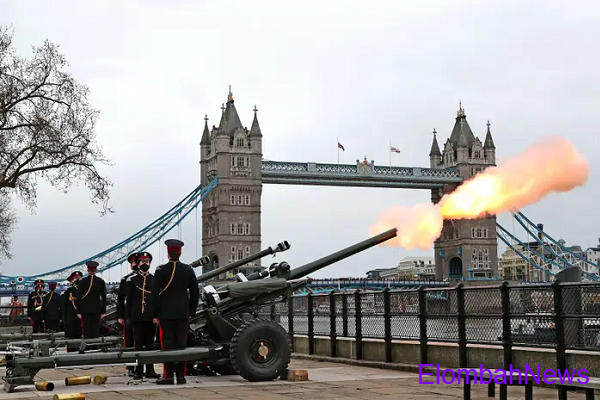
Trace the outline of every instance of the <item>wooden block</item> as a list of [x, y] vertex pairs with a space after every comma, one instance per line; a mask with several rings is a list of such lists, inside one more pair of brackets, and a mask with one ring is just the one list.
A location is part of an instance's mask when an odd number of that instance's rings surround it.
[[308, 371], [306, 370], [298, 369], [294, 369], [292, 370], [288, 370], [287, 380], [290, 381], [294, 382], [303, 381], [308, 381]]

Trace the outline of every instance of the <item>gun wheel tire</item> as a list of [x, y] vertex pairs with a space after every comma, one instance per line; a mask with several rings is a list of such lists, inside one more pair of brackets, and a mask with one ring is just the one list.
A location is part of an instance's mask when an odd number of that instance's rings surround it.
[[289, 364], [290, 358], [290, 345], [287, 332], [278, 324], [269, 320], [252, 320], [237, 328], [230, 345], [230, 357], [232, 366], [240, 376], [251, 382], [260, 381], [271, 381], [279, 377]]

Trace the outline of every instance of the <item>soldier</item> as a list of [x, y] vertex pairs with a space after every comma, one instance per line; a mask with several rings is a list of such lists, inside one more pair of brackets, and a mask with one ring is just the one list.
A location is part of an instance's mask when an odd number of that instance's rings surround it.
[[[127, 260], [130, 264], [131, 272], [122, 278], [118, 289], [117, 306], [117, 310], [118, 322], [122, 325], [123, 342], [124, 346], [128, 348], [134, 347], [134, 342], [133, 331], [130, 319], [126, 313], [127, 309], [125, 305], [126, 293], [126, 282], [128, 278], [136, 274], [138, 270], [136, 257], [140, 253], [133, 253], [128, 256]], [[134, 367], [130, 366], [127, 366], [127, 371], [131, 377], [134, 373]]]
[[54, 293], [57, 285], [57, 282], [49, 282], [48, 286], [50, 291], [44, 296], [42, 310], [43, 308], [43, 318], [45, 326], [46, 331], [51, 332], [55, 332], [59, 330], [59, 324], [62, 317], [62, 313], [63, 301], [60, 295]]
[[96, 338], [100, 336], [100, 320], [104, 318], [106, 311], [106, 286], [103, 279], [95, 275], [99, 264], [94, 261], [87, 261], [86, 265], [88, 269], [88, 275], [79, 281], [79, 295], [76, 301], [76, 306], [79, 314], [78, 315], [82, 322], [82, 332], [84, 338]]
[[[167, 246], [169, 262], [158, 267], [155, 273], [152, 294], [152, 302], [155, 320], [160, 326], [161, 350], [182, 349], [186, 348], [189, 319], [195, 314], [199, 299], [199, 289], [195, 274], [190, 266], [179, 261], [183, 242], [174, 239], [170, 239], [164, 242]], [[185, 367], [183, 363], [164, 363], [164, 377], [156, 381], [157, 384], [174, 384], [174, 372], [177, 378], [177, 384], [185, 384], [184, 371]]]
[[[151, 302], [152, 301], [151, 294], [153, 287], [153, 276], [149, 271], [152, 258], [151, 253], [144, 252], [137, 255], [139, 271], [127, 279], [126, 286], [126, 300], [127, 314], [133, 327], [134, 336], [135, 350], [153, 350], [154, 346], [154, 340], [156, 328], [153, 322], [153, 312]], [[154, 370], [153, 364], [146, 364], [146, 368], [145, 377], [153, 379], [158, 377]], [[144, 366], [140, 365], [135, 369], [134, 379], [142, 379]]]
[[22, 309], [23, 305], [19, 300], [18, 296], [13, 296], [12, 302], [10, 304], [11, 308], [10, 313], [10, 322], [14, 322], [18, 316], [22, 315], [23, 311]]
[[35, 291], [29, 294], [28, 301], [27, 310], [27, 314], [30, 319], [32, 325], [33, 333], [39, 333], [44, 332], [43, 315], [42, 307], [44, 294], [44, 285], [42, 280], [35, 280]]
[[63, 314], [62, 318], [66, 337], [70, 339], [80, 339], [82, 336], [81, 320], [77, 316], [79, 313], [77, 309], [76, 302], [78, 295], [78, 282], [82, 275], [81, 271], [73, 271], [67, 279], [71, 285], [62, 295], [63, 299], [63, 306], [62, 310]]

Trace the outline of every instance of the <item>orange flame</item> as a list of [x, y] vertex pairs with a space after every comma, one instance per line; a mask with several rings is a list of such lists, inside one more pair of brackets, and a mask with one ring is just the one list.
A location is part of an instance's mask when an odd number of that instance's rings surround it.
[[377, 223], [369, 228], [370, 235], [374, 235], [397, 226], [398, 231], [396, 237], [385, 242], [384, 245], [399, 246], [411, 249], [414, 248], [428, 249], [441, 232], [443, 219], [440, 206], [429, 203], [424, 203], [409, 207], [396, 207], [381, 214]]
[[438, 205], [423, 204], [407, 208], [398, 207], [383, 213], [376, 224], [369, 229], [372, 234], [393, 226], [398, 227], [398, 237], [385, 243], [387, 245], [399, 245], [410, 249], [416, 247], [428, 249], [441, 232], [443, 219], [472, 219], [481, 217], [487, 214], [496, 214], [506, 211], [518, 209], [538, 201], [549, 193], [568, 191], [585, 183], [588, 177], [589, 169], [587, 161], [567, 139], [557, 138], [546, 140], [530, 148], [515, 158], [507, 160], [499, 167], [491, 167], [460, 185], [454, 192], [444, 195]]

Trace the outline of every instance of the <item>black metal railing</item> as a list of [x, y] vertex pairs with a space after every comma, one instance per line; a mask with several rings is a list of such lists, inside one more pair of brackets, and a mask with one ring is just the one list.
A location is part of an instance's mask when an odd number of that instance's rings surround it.
[[503, 347], [507, 367], [512, 361], [511, 354], [513, 345], [555, 348], [558, 366], [565, 365], [565, 351], [570, 349], [600, 351], [600, 283], [552, 283], [517, 285], [510, 285], [505, 282], [500, 285], [466, 287], [461, 284], [451, 288], [424, 288], [404, 290], [386, 289], [378, 291], [333, 292], [329, 294], [310, 294], [291, 298], [289, 302], [269, 310], [269, 316], [277, 318], [288, 331], [291, 339], [296, 335], [306, 335], [309, 339], [309, 354], [314, 352], [314, 337], [328, 335], [331, 339], [331, 354], [336, 355], [335, 338], [350, 337], [355, 339], [358, 359], [362, 359], [362, 340], [369, 338], [383, 339], [385, 343], [385, 361], [392, 361], [392, 340], [401, 339], [419, 341], [421, 362], [427, 362], [427, 344], [433, 342], [450, 342], [459, 344], [459, 365], [466, 365], [467, 344], [491, 344]]

